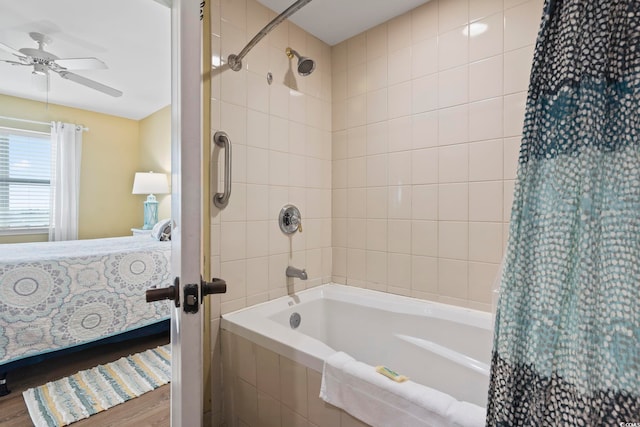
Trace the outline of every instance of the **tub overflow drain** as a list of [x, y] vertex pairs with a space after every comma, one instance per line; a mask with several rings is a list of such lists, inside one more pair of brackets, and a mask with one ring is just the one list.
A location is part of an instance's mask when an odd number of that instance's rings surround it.
[[291, 328], [294, 329], [298, 328], [301, 322], [301, 317], [299, 313], [295, 312], [292, 314], [291, 315], [289, 321]]

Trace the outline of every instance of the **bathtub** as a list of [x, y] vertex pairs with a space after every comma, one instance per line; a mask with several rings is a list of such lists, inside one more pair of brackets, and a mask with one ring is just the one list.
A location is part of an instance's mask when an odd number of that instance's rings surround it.
[[224, 315], [220, 324], [223, 329], [315, 371], [322, 372], [324, 359], [338, 351], [344, 351], [359, 361], [373, 366], [384, 365], [409, 377], [413, 381], [448, 394], [458, 400], [486, 407], [491, 347], [491, 317], [489, 313], [348, 286], [328, 284]]

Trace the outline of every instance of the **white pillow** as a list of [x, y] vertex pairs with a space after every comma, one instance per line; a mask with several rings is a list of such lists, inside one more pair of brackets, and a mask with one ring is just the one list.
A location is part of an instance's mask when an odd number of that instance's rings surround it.
[[170, 218], [168, 219], [164, 219], [155, 224], [151, 232], [151, 237], [155, 239], [160, 241], [164, 241], [171, 240], [171, 235], [172, 223]]

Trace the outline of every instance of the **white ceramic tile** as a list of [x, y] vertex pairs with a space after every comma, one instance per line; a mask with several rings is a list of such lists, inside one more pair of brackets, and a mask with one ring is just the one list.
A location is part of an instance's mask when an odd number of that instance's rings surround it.
[[537, 34], [540, 24], [542, 13], [542, 6], [540, 1], [536, 0], [531, 0], [512, 8], [505, 10], [504, 17], [504, 50], [508, 51], [520, 48], [528, 45], [535, 44]]
[[307, 123], [307, 114], [312, 117], [314, 113], [310, 111], [308, 113], [307, 111], [313, 103], [312, 98], [299, 91], [291, 89], [289, 93], [289, 120], [300, 123]]
[[383, 23], [371, 29], [366, 32], [366, 48], [367, 60], [371, 60], [380, 57], [387, 57], [387, 24]]
[[227, 206], [221, 213], [221, 222], [231, 222], [246, 221], [246, 201], [247, 203], [246, 184], [234, 183], [233, 187], [234, 189], [234, 195], [233, 199], [230, 198]]
[[498, 55], [486, 59], [471, 63], [469, 66], [469, 100], [470, 102], [501, 96], [503, 89], [503, 55]]
[[439, 156], [438, 150], [436, 147], [431, 149], [427, 149], [415, 150], [411, 152], [412, 165], [411, 169], [412, 173], [412, 184], [434, 184], [438, 182]]
[[264, 76], [251, 72], [247, 72], [247, 107], [264, 113], [268, 113], [269, 105], [269, 86]]
[[[266, 292], [268, 291], [268, 256], [264, 256], [259, 258], [251, 258], [246, 260], [246, 283], [247, 295], [251, 296]], [[265, 242], [267, 247], [265, 252], [268, 252], [268, 242]], [[265, 223], [265, 229], [268, 235], [268, 230]]]
[[354, 158], [348, 159], [347, 167], [348, 181], [348, 188], [365, 187], [367, 182], [366, 165], [366, 157], [358, 157]]
[[443, 146], [467, 142], [469, 138], [469, 108], [468, 104], [464, 104], [453, 107], [441, 109], [437, 111], [438, 115], [438, 145]]
[[438, 187], [438, 219], [441, 221], [467, 221], [469, 217], [468, 213], [469, 209], [469, 192], [467, 183], [459, 183], [457, 184], [440, 184]]
[[269, 128], [269, 118], [267, 114], [249, 109], [247, 112], [247, 145], [249, 146], [267, 149], [268, 147], [269, 141], [267, 136]]
[[406, 65], [412, 63], [412, 51], [411, 47], [406, 47], [389, 53], [388, 60], [388, 84], [391, 85], [407, 81], [411, 79], [412, 75], [412, 69]]
[[442, 34], [438, 37], [437, 49], [438, 53], [438, 70], [444, 70], [460, 66], [466, 64], [469, 59], [469, 38], [468, 33], [463, 30], [464, 27], [459, 27]]
[[468, 31], [470, 35], [469, 40], [469, 60], [475, 61], [497, 55], [503, 53], [503, 37], [504, 33], [503, 22], [503, 15], [501, 12], [494, 15], [489, 16], [470, 24]]
[[383, 88], [387, 86], [387, 72], [388, 74], [387, 65], [387, 58], [386, 56], [380, 57], [370, 61], [366, 65], [366, 90], [371, 91]]
[[[369, 251], [387, 251], [387, 221], [385, 220], [372, 219], [366, 221], [366, 249]], [[357, 247], [351, 245], [349, 247]]]
[[332, 243], [334, 247], [347, 247], [347, 219], [338, 219], [334, 218], [332, 222]]
[[349, 279], [358, 280], [365, 280], [366, 276], [366, 251], [357, 249], [347, 249], [347, 265], [346, 272]]
[[411, 253], [414, 255], [427, 256], [431, 256], [433, 257], [438, 256], [438, 243], [439, 239], [438, 232], [438, 222], [434, 221], [412, 221], [412, 230]]
[[347, 86], [347, 71], [339, 71], [332, 75], [332, 101], [344, 100], [348, 97]]
[[281, 424], [281, 419], [280, 402], [268, 395], [258, 392], [258, 421], [260, 426], [269, 427], [279, 427]]
[[468, 181], [468, 146], [465, 144], [450, 146], [440, 147], [438, 153], [438, 174], [440, 183], [464, 182]]
[[388, 50], [391, 52], [410, 46], [412, 41], [412, 35], [411, 14], [403, 14], [389, 21], [388, 22]]
[[273, 151], [269, 151], [269, 183], [272, 185], [285, 186], [289, 184], [289, 155], [285, 153]]
[[438, 6], [437, 2], [427, 2], [427, 3], [417, 7], [411, 11], [412, 23], [412, 39], [414, 42], [437, 36], [438, 32]]
[[387, 121], [382, 121], [384, 122], [375, 123], [368, 125], [366, 131], [366, 155], [373, 155], [386, 153], [388, 149], [388, 125]]
[[235, 300], [246, 296], [246, 263], [244, 259], [240, 259], [242, 260], [222, 262], [220, 271], [221, 277], [224, 277], [227, 284], [227, 292], [220, 297], [223, 302]]
[[373, 92], [368, 92], [366, 96], [367, 100], [367, 123], [370, 124], [386, 120], [388, 116], [388, 101], [387, 88], [371, 91]]
[[469, 252], [469, 225], [465, 222], [449, 222], [441, 220], [438, 224], [438, 257], [443, 258], [466, 260]]
[[274, 352], [267, 350], [260, 346], [256, 346], [257, 385], [258, 390], [263, 392], [279, 400], [280, 395], [279, 355]]
[[469, 181], [478, 181], [501, 180], [503, 176], [502, 172], [503, 156], [503, 146], [502, 139], [497, 139], [469, 144]]
[[331, 47], [331, 68], [333, 75], [337, 72], [344, 71], [347, 69], [347, 40], [345, 40]]
[[332, 178], [333, 188], [347, 188], [347, 159], [341, 160], [334, 160], [332, 163]]
[[[438, 106], [438, 94], [439, 86], [438, 75], [434, 74], [412, 80], [412, 113], [416, 114], [436, 109]], [[455, 98], [457, 93], [452, 96]]]
[[280, 382], [281, 386], [280, 393], [283, 404], [292, 409], [297, 413], [303, 416], [307, 416], [307, 384], [306, 371], [305, 367], [287, 358], [280, 356]]
[[388, 117], [391, 119], [410, 115], [412, 111], [412, 84], [409, 80], [405, 82], [388, 87]]
[[289, 104], [288, 106], [289, 98], [289, 88], [281, 84], [276, 81], [270, 86], [269, 101], [269, 111], [272, 116], [276, 116], [284, 118], [288, 118]]
[[503, 220], [503, 181], [488, 181], [486, 182], [474, 182], [469, 184], [469, 221], [489, 221], [498, 222]]
[[347, 99], [343, 100], [339, 100], [332, 103], [331, 115], [332, 119], [332, 130], [336, 131], [338, 130], [342, 130], [347, 128], [347, 119], [348, 121], [347, 112]]
[[251, 147], [247, 147], [247, 182], [251, 184], [264, 184], [269, 182], [269, 162], [265, 160], [269, 158], [269, 150]]
[[269, 225], [267, 221], [249, 221], [246, 225], [246, 257], [248, 258], [265, 257], [269, 255]]
[[519, 92], [527, 91], [529, 83], [530, 73], [533, 61], [534, 44], [525, 47], [504, 53], [504, 94], [509, 94]]
[[511, 217], [511, 211], [514, 198], [514, 194], [515, 180], [504, 180], [503, 195], [504, 199], [503, 206], [503, 217], [505, 222], [509, 221]]
[[504, 179], [512, 180], [516, 178], [517, 172], [521, 139], [520, 137], [515, 137], [511, 138], [504, 138]]
[[406, 254], [389, 253], [387, 258], [388, 260], [388, 280], [389, 286], [399, 287], [401, 288], [410, 289], [411, 283], [411, 256]]
[[405, 152], [389, 153], [388, 156], [388, 162], [389, 166], [388, 173], [388, 184], [394, 186], [411, 184], [412, 176], [411, 169], [412, 171], [412, 156], [410, 151], [403, 151]]
[[[318, 142], [314, 139], [315, 135], [309, 131], [309, 139], [307, 136], [308, 127], [303, 124], [290, 121], [289, 124], [289, 152], [292, 154], [303, 155], [307, 154], [307, 145], [315, 147]], [[314, 150], [308, 155], [314, 157], [320, 156]], [[317, 132], [321, 132], [318, 129]]]
[[438, 219], [438, 185], [414, 185], [412, 189], [412, 219], [417, 220], [432, 220], [434, 221]]
[[522, 134], [524, 120], [526, 101], [526, 92], [520, 92], [518, 93], [504, 96], [504, 136], [506, 137], [518, 135]]
[[372, 251], [368, 250], [366, 253], [366, 280], [368, 284], [387, 284], [387, 252]]
[[385, 187], [367, 188], [366, 193], [366, 214], [368, 218], [386, 219], [388, 215], [388, 191], [386, 185]]
[[347, 93], [348, 97], [352, 97], [358, 95], [366, 93], [367, 87], [367, 67], [366, 63], [362, 63], [354, 66], [348, 69], [347, 74]]
[[455, 298], [466, 299], [468, 296], [468, 263], [465, 261], [449, 259], [438, 259], [438, 294]]
[[275, 116], [271, 116], [269, 123], [269, 148], [273, 150], [285, 152], [289, 151], [289, 134], [288, 127], [289, 123], [288, 120]]
[[366, 218], [366, 211], [367, 203], [366, 199], [367, 195], [366, 189], [362, 188], [357, 188], [353, 189], [347, 189], [347, 200], [348, 218]]
[[396, 253], [411, 254], [411, 244], [412, 236], [411, 221], [407, 220], [390, 220], [387, 225], [388, 235], [388, 251]]
[[468, 66], [464, 66], [450, 69], [438, 73], [438, 105], [440, 108], [444, 108], [464, 103], [468, 101]]
[[[411, 52], [411, 75], [413, 79], [437, 72], [439, 64], [439, 47], [438, 38], [432, 37], [415, 43], [412, 47]], [[403, 64], [406, 67], [408, 63]], [[445, 60], [449, 60], [448, 56]]]
[[246, 217], [248, 221], [266, 220], [270, 219], [269, 214], [269, 193], [267, 185], [256, 185], [248, 184], [246, 187], [246, 195], [247, 193], [246, 206], [247, 212]]
[[410, 219], [411, 215], [411, 186], [390, 186], [388, 189], [388, 210], [390, 219]]
[[438, 14], [439, 12], [438, 29], [440, 34], [454, 28], [459, 27], [468, 23], [469, 0], [445, 0], [447, 1], [438, 2]]
[[406, 116], [395, 119], [388, 120], [388, 151], [391, 152], [404, 151], [412, 148], [412, 120], [410, 116]]
[[332, 159], [335, 160], [346, 159], [348, 155], [347, 152], [347, 131], [336, 131], [331, 133]]
[[436, 111], [413, 115], [411, 119], [412, 135], [412, 148], [417, 149], [434, 147], [438, 145], [438, 112]]
[[301, 187], [307, 187], [306, 177], [307, 179], [307, 159], [303, 156], [289, 154], [289, 168], [288, 172], [289, 176], [289, 182], [293, 185]]
[[502, 97], [499, 97], [476, 102], [469, 104], [469, 141], [478, 141], [498, 138], [502, 138], [503, 128], [503, 101]]
[[497, 280], [499, 280], [499, 265], [487, 263], [469, 262], [469, 282], [468, 289], [469, 291], [468, 298], [473, 301], [488, 304], [492, 304], [492, 290]]
[[361, 64], [366, 62], [366, 33], [361, 33], [347, 40], [347, 62], [348, 68]]
[[474, 0], [469, 2], [469, 21], [472, 22], [485, 17], [496, 13], [502, 11], [503, 7], [503, 0]]
[[362, 126], [359, 126], [348, 129], [347, 134], [347, 152], [348, 158], [361, 157], [366, 155], [366, 136], [366, 127]]
[[246, 239], [246, 222], [226, 222], [221, 228], [221, 258], [222, 262], [242, 259], [246, 257], [245, 241]]
[[469, 260], [494, 263], [500, 263], [502, 258], [502, 223], [478, 222], [469, 222]]
[[380, 154], [382, 155], [367, 156], [366, 161], [366, 185], [369, 187], [373, 187], [386, 186], [388, 182], [387, 175], [388, 177], [388, 170], [389, 162], [388, 164], [387, 154]]
[[412, 256], [412, 280], [411, 289], [414, 291], [436, 294], [438, 291], [438, 287], [437, 283], [438, 279], [437, 264], [437, 258], [432, 257]]
[[246, 144], [246, 134], [247, 136], [246, 123], [247, 113], [246, 108], [225, 102], [221, 102], [221, 128], [227, 132], [233, 139], [234, 147], [239, 144]]
[[347, 125], [349, 128], [353, 127], [362, 126], [366, 124], [366, 95], [362, 94], [348, 99], [347, 102]]

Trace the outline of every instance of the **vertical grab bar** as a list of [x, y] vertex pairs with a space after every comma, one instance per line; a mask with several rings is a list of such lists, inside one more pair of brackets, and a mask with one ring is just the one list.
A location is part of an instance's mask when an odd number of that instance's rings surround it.
[[227, 206], [231, 192], [231, 142], [226, 132], [222, 131], [218, 131], [214, 134], [213, 139], [214, 143], [225, 150], [225, 164], [224, 187], [224, 193], [216, 193], [213, 197], [213, 204], [221, 210]]

